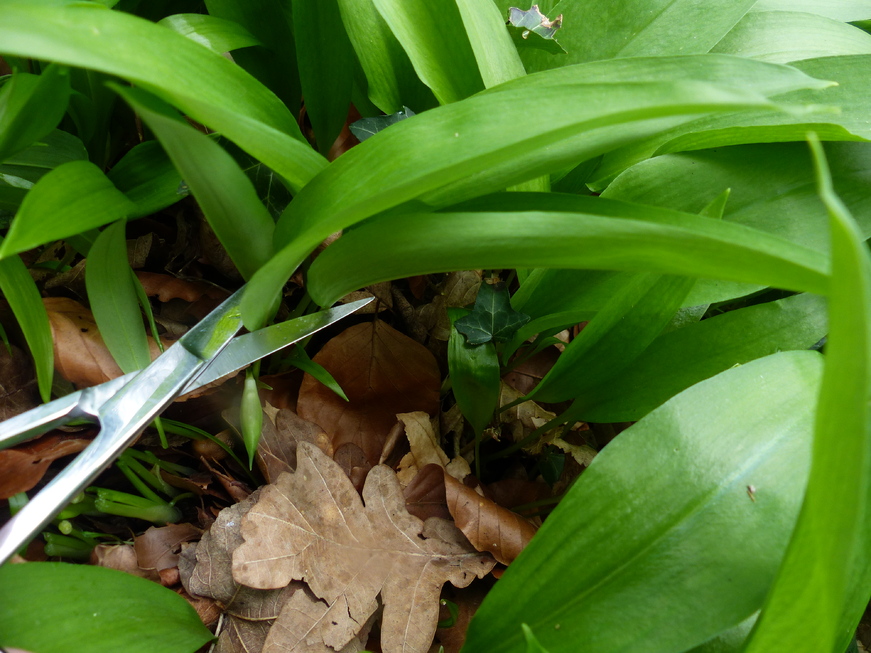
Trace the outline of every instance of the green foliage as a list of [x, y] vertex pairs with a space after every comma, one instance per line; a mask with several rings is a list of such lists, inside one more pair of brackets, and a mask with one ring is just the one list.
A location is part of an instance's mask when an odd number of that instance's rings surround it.
[[[456, 319], [447, 348], [453, 394], [479, 443], [493, 417], [503, 369], [551, 345], [557, 332], [586, 322], [529, 397], [559, 404], [560, 421], [636, 422], [599, 454], [474, 617], [464, 651], [692, 651], [699, 653], [783, 650], [844, 651], [867, 600], [869, 568], [867, 425], [869, 273], [864, 241], [871, 233], [870, 35], [854, 23], [871, 17], [861, 2], [841, 1], [566, 0], [540, 3], [543, 16], [563, 18], [558, 32], [537, 17], [510, 29], [508, 0], [205, 0], [206, 15], [198, 4], [0, 0], [0, 54], [14, 72], [0, 81], [0, 225], [11, 222], [0, 249], [0, 286], [34, 359], [42, 396], [49, 398], [53, 365], [51, 335], [38, 288], [26, 266], [32, 250], [63, 240], [88, 257], [88, 293], [99, 323], [118, 325], [111, 348], [126, 370], [147, 362], [139, 293], [123, 254], [124, 222], [152, 215], [190, 193], [248, 285], [241, 307], [249, 328], [272, 318], [290, 275], [303, 273], [307, 295], [291, 312], [297, 314], [378, 281], [463, 269], [505, 270], [512, 284], [502, 292], [483, 284], [473, 315]], [[0, 570], [1, 593], [28, 599], [0, 609], [0, 644], [50, 651], [49, 629], [35, 628], [28, 594], [13, 587], [78, 587], [86, 576], [107, 589], [91, 593], [89, 602], [121, 590], [115, 578], [90, 569], [63, 583], [66, 567], [28, 565], [33, 571]], [[103, 650], [195, 650], [208, 638], [160, 594], [130, 595], [170, 615], [157, 645], [98, 619], [92, 626], [58, 615], [68, 639]], [[324, 157], [347, 119], [350, 102], [360, 111], [367, 139], [331, 162]], [[243, 425], [250, 464], [262, 415], [254, 371], [246, 375]], [[297, 126], [303, 99], [319, 153]], [[135, 113], [141, 129], [136, 142], [118, 135]], [[805, 141], [812, 130], [825, 144], [830, 170], [817, 143], [811, 157]], [[321, 374], [301, 348], [291, 363]], [[325, 238], [344, 233], [313, 260], [309, 257]], [[23, 639], [2, 640], [10, 618]], [[824, 355], [804, 351], [831, 335]], [[478, 347], [461, 336], [470, 320]]]

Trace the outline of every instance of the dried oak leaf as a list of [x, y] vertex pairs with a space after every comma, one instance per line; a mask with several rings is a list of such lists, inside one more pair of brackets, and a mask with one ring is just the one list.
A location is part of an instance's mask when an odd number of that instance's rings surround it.
[[264, 487], [257, 503], [242, 520], [242, 535], [245, 541], [233, 554], [233, 578], [241, 584], [262, 589], [281, 587], [295, 580], [304, 580], [319, 602], [321, 612], [316, 616], [295, 604], [302, 593], [297, 592], [276, 621], [273, 631], [288, 633], [299, 641], [291, 645], [274, 639], [264, 651], [316, 651], [341, 650], [357, 635], [377, 609], [379, 594], [385, 610], [381, 621], [382, 651], [425, 652], [432, 642], [438, 618], [440, 588], [446, 581], [463, 588], [495, 566], [490, 556], [473, 552], [457, 529], [444, 520], [428, 519], [425, 523], [408, 513], [395, 473], [383, 464], [373, 468], [365, 482], [362, 499], [340, 468], [312, 444], [299, 443], [297, 472], [282, 475], [276, 484]]
[[320, 425], [331, 438], [335, 450], [348, 441], [361, 448], [372, 465], [379, 463], [386, 436], [395, 423], [397, 413], [423, 411], [433, 415], [438, 408], [440, 383], [440, 373], [434, 356], [423, 346], [380, 321], [354, 325], [328, 342], [313, 360], [326, 368], [343, 389], [350, 401], [346, 402], [307, 373], [301, 385], [297, 409], [299, 416]]
[[480, 495], [476, 491], [444, 473], [447, 504], [456, 524], [477, 550], [490, 552], [501, 564], [510, 564], [520, 553], [536, 532], [536, 528], [521, 516]]
[[[64, 378], [80, 387], [96, 385], [120, 376], [122, 372], [110, 354], [99, 332], [91, 311], [72, 299], [61, 297], [53, 297], [42, 299], [49, 317], [54, 347], [55, 367]], [[161, 352], [152, 338], [147, 339], [153, 360]]]
[[293, 471], [296, 467], [296, 451], [299, 442], [304, 441], [314, 444], [328, 455], [332, 455], [332, 447], [328, 437], [319, 426], [300, 417], [293, 411], [288, 409], [276, 409], [267, 402], [264, 409], [265, 417], [261, 435], [256, 454], [256, 463], [268, 483], [275, 482], [281, 473]]

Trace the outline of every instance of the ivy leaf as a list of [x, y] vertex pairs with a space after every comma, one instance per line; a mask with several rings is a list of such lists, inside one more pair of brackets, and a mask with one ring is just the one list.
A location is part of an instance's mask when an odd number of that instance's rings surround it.
[[490, 341], [504, 342], [510, 339], [516, 331], [531, 319], [528, 315], [515, 311], [510, 305], [509, 291], [500, 284], [494, 285], [483, 283], [480, 287], [474, 308], [471, 313], [455, 321], [455, 328], [466, 337], [470, 345], [480, 345]]
[[380, 131], [398, 122], [415, 115], [413, 111], [407, 107], [403, 106], [401, 110], [393, 114], [373, 117], [367, 117], [350, 124], [349, 128], [354, 136], [361, 142], [362, 142]]
[[522, 10], [516, 7], [509, 7], [509, 19], [507, 24], [509, 32], [518, 48], [532, 48], [541, 49], [553, 54], [566, 54], [566, 50], [559, 44], [554, 35], [562, 26], [562, 14], [551, 21], [540, 11], [538, 5], [534, 5], [528, 10]]

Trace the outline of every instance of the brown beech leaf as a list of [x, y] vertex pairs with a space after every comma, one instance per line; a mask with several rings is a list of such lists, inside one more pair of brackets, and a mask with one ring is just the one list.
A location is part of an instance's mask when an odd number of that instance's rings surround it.
[[535, 527], [522, 517], [480, 495], [474, 490], [445, 473], [445, 483], [447, 504], [457, 526], [466, 536], [476, 549], [489, 552], [502, 564], [510, 564], [520, 553], [536, 532]]
[[380, 321], [357, 324], [347, 329], [326, 344], [313, 360], [328, 370], [345, 392], [350, 401], [346, 402], [308, 374], [303, 379], [297, 407], [300, 416], [321, 426], [331, 438], [335, 450], [348, 441], [362, 448], [372, 465], [378, 464], [387, 434], [396, 422], [396, 413], [422, 411], [433, 415], [438, 408], [440, 375], [435, 357], [423, 346]]
[[177, 567], [179, 562], [179, 554], [182, 543], [196, 540], [201, 537], [202, 531], [189, 523], [173, 524], [161, 527], [151, 527], [141, 535], [134, 538], [134, 549], [136, 554], [140, 569], [160, 571]]
[[96, 429], [91, 429], [79, 433], [66, 435], [58, 433], [47, 435], [33, 442], [22, 445], [16, 448], [0, 451], [0, 499], [6, 499], [17, 494], [31, 489], [40, 481], [51, 463], [58, 459], [84, 450], [91, 442]]
[[29, 358], [22, 350], [14, 346], [7, 348], [0, 345], [0, 421], [5, 420], [39, 405], [40, 399], [34, 370]]
[[448, 520], [452, 519], [446, 501], [444, 474], [444, 468], [436, 464], [428, 464], [421, 468], [414, 477], [403, 490], [406, 502], [406, 508], [409, 513], [423, 520], [433, 516]]
[[[405, 511], [405, 501], [393, 471], [383, 464], [373, 468], [366, 479], [362, 499], [338, 465], [313, 445], [303, 442], [298, 445], [296, 473], [282, 475], [276, 484], [264, 487], [257, 503], [242, 520], [242, 535], [245, 541], [233, 554], [233, 577], [239, 583], [260, 589], [279, 588], [295, 580], [304, 580], [319, 602], [306, 604], [300, 592], [293, 594], [275, 624], [263, 652], [341, 650], [351, 643], [378, 608], [379, 594], [384, 608], [381, 624], [381, 643], [383, 652], [424, 653], [432, 642], [438, 618], [440, 588], [447, 581], [461, 588], [492, 570], [494, 560], [471, 549], [460, 532], [451, 523], [437, 519], [420, 520]], [[277, 634], [286, 632], [294, 642], [285, 642]]]
[[[92, 314], [89, 310], [74, 300], [62, 297], [43, 298], [50, 322], [54, 347], [55, 366], [61, 376], [81, 388], [99, 384], [122, 375], [122, 373], [109, 352], [98, 330]], [[160, 352], [154, 340], [149, 337], [148, 342], [152, 358], [156, 358]]]

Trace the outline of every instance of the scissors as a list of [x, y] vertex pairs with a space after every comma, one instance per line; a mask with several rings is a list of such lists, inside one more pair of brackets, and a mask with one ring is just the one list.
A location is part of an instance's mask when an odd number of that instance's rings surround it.
[[236, 337], [242, 326], [239, 306], [242, 292], [241, 288], [208, 315], [146, 368], [70, 394], [0, 423], [0, 449], [7, 448], [75, 420], [98, 422], [101, 428], [99, 434], [75, 460], [48, 484], [0, 529], [0, 566], [7, 561], [120, 455], [163, 410], [178, 396], [192, 391], [296, 342], [332, 324], [369, 303], [373, 298], [361, 300], [291, 320]]

